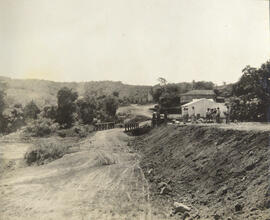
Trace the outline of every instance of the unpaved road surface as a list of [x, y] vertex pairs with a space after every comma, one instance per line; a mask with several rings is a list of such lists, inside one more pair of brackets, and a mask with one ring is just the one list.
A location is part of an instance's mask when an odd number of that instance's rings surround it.
[[153, 104], [143, 105], [132, 104], [132, 105], [121, 107], [117, 110], [117, 113], [122, 113], [129, 114], [134, 116], [141, 115], [151, 118], [153, 113], [150, 109], [151, 108], [155, 107], [154, 106]]
[[69, 154], [60, 159], [43, 166], [22, 167], [5, 173], [1, 176], [0, 183], [0, 219], [58, 219], [116, 219], [164, 219], [164, 216], [153, 216], [153, 212], [149, 200], [149, 191], [148, 184], [139, 165], [139, 155], [133, 152], [128, 148], [127, 144], [130, 137], [126, 136], [121, 129], [114, 129], [105, 131], [98, 132], [93, 136], [78, 144], [79, 151], [75, 153]]

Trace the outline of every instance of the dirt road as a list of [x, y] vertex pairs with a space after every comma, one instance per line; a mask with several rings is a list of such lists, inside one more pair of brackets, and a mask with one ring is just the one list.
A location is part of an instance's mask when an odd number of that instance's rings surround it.
[[133, 152], [128, 148], [127, 144], [130, 137], [126, 136], [121, 129], [114, 129], [96, 133], [95, 135], [78, 144], [79, 152], [67, 155], [60, 159], [46, 165], [40, 166], [24, 167], [5, 173], [0, 180], [0, 219], [90, 219], [164, 219], [164, 216], [153, 216], [151, 206], [149, 200], [149, 191], [148, 184], [139, 165], [139, 155]]
[[143, 105], [132, 104], [132, 105], [121, 107], [117, 110], [118, 115], [119, 114], [123, 113], [128, 114], [135, 116], [141, 115], [152, 118], [152, 111], [148, 109], [155, 107], [154, 106], [153, 104]]

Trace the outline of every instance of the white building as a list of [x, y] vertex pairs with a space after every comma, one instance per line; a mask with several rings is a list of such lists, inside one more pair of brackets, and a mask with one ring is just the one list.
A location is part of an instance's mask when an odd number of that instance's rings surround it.
[[224, 103], [217, 103], [211, 99], [207, 99], [203, 98], [201, 99], [192, 99], [194, 100], [181, 106], [182, 113], [184, 112], [183, 110], [186, 106], [188, 109], [188, 114], [191, 115], [192, 113], [192, 107], [194, 107], [195, 111], [195, 115], [200, 115], [200, 117], [206, 117], [206, 112], [208, 108], [213, 109], [213, 108], [217, 108], [219, 107], [221, 113], [221, 117], [225, 117], [224, 112], [228, 111]]

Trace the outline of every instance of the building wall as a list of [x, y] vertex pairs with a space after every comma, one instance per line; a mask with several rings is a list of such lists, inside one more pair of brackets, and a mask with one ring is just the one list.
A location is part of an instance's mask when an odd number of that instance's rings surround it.
[[221, 103], [217, 103], [213, 101], [206, 99], [204, 99], [197, 102], [189, 104], [188, 103], [185, 105], [181, 107], [183, 112], [184, 107], [188, 107], [188, 112], [190, 116], [192, 113], [192, 106], [196, 107], [195, 108], [195, 115], [200, 114], [201, 117], [206, 117], [206, 112], [208, 108], [215, 108], [220, 107], [221, 117], [225, 117], [224, 113], [227, 109], [225, 105], [226, 104]]

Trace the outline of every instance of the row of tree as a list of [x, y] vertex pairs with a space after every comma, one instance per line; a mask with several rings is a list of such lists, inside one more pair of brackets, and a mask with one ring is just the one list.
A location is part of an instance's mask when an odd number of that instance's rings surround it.
[[42, 114], [44, 118], [45, 117], [50, 118], [54, 120], [64, 127], [71, 127], [74, 121], [78, 121], [84, 124], [93, 124], [94, 119], [102, 121], [115, 120], [116, 116], [116, 112], [118, 107], [118, 97], [117, 93], [113, 93], [113, 95], [107, 96], [104, 95], [97, 97], [93, 95], [87, 95], [83, 97], [78, 98], [78, 93], [69, 88], [65, 87], [58, 91], [57, 96], [57, 106], [46, 106], [43, 110]]
[[151, 93], [153, 97], [154, 102], [159, 104], [162, 108], [179, 107], [180, 103], [180, 94], [186, 93], [187, 92], [191, 90], [213, 90], [215, 86], [213, 82], [204, 81], [200, 81], [196, 82], [194, 79], [192, 83], [185, 83], [187, 82], [181, 83], [176, 83], [178, 84], [172, 83], [167, 83], [167, 80], [163, 78], [158, 78], [159, 84], [153, 87], [151, 91]]
[[[37, 119], [38, 116], [51, 119], [59, 124], [63, 127], [70, 127], [75, 121], [79, 121], [84, 124], [89, 124], [93, 123], [94, 119], [105, 121], [115, 120], [116, 115], [116, 111], [119, 105], [119, 92], [115, 92], [110, 96], [103, 95], [97, 96], [96, 94], [86, 93], [84, 97], [78, 97], [78, 93], [66, 87], [60, 89], [57, 94], [57, 106], [46, 106], [41, 109], [32, 101], [24, 107], [19, 104], [14, 105], [6, 114], [4, 111], [7, 107], [5, 100], [6, 94], [6, 85], [0, 81], [0, 132], [10, 132], [21, 126], [27, 122], [27, 120]], [[225, 88], [223, 92], [229, 98], [227, 103], [230, 107], [232, 120], [247, 121], [270, 121], [270, 61], [268, 61], [259, 68], [255, 68], [248, 66], [243, 69], [243, 74], [238, 82]], [[177, 106], [179, 102], [179, 94], [186, 92], [193, 89], [214, 89], [214, 84], [211, 82], [205, 82], [203, 81], [190, 83], [168, 84], [164, 78], [159, 78], [159, 85], [153, 87], [151, 92], [154, 100], [153, 101], [160, 104], [164, 108]], [[218, 95], [221, 91], [215, 90]], [[120, 103], [129, 102], [121, 100]]]
[[57, 123], [64, 128], [68, 128], [72, 126], [75, 121], [77, 121], [82, 124], [92, 124], [94, 120], [99, 121], [98, 120], [102, 121], [115, 120], [116, 118], [116, 113], [118, 106], [118, 93], [113, 93], [112, 95], [108, 96], [103, 95], [98, 97], [88, 95], [84, 97], [78, 97], [78, 93], [69, 88], [64, 87], [59, 90], [57, 94], [57, 105], [46, 106], [41, 109], [36, 105], [34, 101], [29, 102], [24, 108], [21, 104], [15, 104], [12, 108], [7, 106], [5, 100], [5, 86], [2, 82], [0, 85], [0, 132], [11, 132], [24, 125], [29, 121], [35, 120], [39, 118], [49, 119]]
[[270, 61], [265, 62], [267, 63], [262, 64], [260, 68], [256, 68], [248, 66], [243, 69], [243, 74], [239, 80], [239, 81], [233, 84], [225, 85], [218, 88], [211, 82], [199, 81], [199, 82], [172, 84], [168, 84], [164, 78], [159, 78], [159, 85], [152, 88], [153, 101], [159, 104], [163, 109], [180, 105], [179, 94], [184, 93], [193, 89], [201, 89], [214, 90], [217, 96], [222, 96], [227, 99], [226, 103], [230, 108], [231, 119], [239, 121], [247, 121], [270, 122]]

